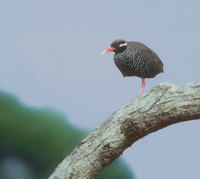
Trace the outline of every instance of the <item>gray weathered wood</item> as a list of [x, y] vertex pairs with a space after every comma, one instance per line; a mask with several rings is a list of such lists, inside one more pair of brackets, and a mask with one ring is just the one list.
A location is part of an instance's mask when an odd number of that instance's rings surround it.
[[80, 142], [80, 144], [74, 149], [70, 155], [65, 158], [63, 162], [59, 165], [49, 179], [67, 179], [71, 178], [75, 179], [88, 178], [92, 178], [106, 166], [112, 162], [116, 158], [121, 155], [123, 151], [139, 139], [151, 133], [170, 125], [176, 123], [200, 118], [200, 83], [191, 83], [178, 87], [170, 83], [164, 83], [155, 87], [147, 94], [131, 102], [115, 112], [105, 121], [93, 131], [90, 135]]

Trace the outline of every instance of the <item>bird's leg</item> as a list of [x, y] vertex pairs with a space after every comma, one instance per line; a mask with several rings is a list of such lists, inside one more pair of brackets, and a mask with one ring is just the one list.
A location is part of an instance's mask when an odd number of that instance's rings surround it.
[[145, 78], [142, 78], [142, 87], [139, 93], [138, 97], [140, 97], [143, 91], [146, 84]]

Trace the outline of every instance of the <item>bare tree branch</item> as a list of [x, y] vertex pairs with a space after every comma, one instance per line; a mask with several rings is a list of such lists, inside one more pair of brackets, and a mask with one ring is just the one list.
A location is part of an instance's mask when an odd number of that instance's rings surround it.
[[67, 179], [72, 178], [76, 179], [87, 178], [92, 178], [106, 166], [112, 162], [116, 158], [120, 156], [124, 150], [130, 146], [139, 139], [151, 133], [170, 125], [176, 123], [200, 118], [200, 83], [191, 83], [178, 87], [170, 83], [164, 83], [155, 87], [147, 94], [131, 102], [115, 112], [104, 122], [99, 126], [73, 150], [71, 154], [65, 158], [63, 162], [59, 165], [49, 179]]

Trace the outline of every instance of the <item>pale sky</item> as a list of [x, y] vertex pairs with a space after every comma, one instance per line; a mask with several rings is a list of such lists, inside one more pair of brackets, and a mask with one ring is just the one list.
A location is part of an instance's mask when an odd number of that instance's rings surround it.
[[[35, 1], [20, 0], [16, 1], [6, 0], [0, 0], [0, 90], [16, 95], [25, 105], [36, 107], [49, 107], [60, 111], [68, 116], [70, 122], [79, 127], [93, 129], [118, 109], [137, 97], [141, 86], [141, 79], [136, 77], [124, 78], [113, 63], [113, 52], [102, 56], [101, 52], [114, 40], [120, 38], [133, 41], [140, 41], [154, 50], [160, 57], [164, 64], [164, 73], [157, 76], [153, 79], [148, 80], [144, 92], [147, 93], [153, 86], [166, 81], [179, 85], [190, 82], [199, 81], [200, 73], [200, 47], [199, 43], [200, 37], [200, 1], [172, 0], [165, 1], [157, 0], [150, 0], [108, 1], [104, 0], [98, 1], [86, 0], [82, 1], [62, 0], [58, 1], [54, 0]], [[152, 134], [137, 142], [122, 155], [134, 171], [138, 179], [167, 179], [171, 178], [182, 179], [195, 179], [200, 177], [200, 157], [199, 153], [200, 145], [198, 138], [200, 134], [200, 121], [193, 121], [171, 126]]]

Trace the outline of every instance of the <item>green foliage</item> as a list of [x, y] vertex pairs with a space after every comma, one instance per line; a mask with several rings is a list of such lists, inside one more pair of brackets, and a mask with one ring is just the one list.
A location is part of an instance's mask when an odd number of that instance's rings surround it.
[[132, 173], [131, 173], [129, 168], [126, 163], [121, 160], [122, 159], [118, 159], [116, 160], [105, 168], [104, 169], [103, 171], [98, 174], [95, 178], [96, 179], [133, 179], [135, 178]]
[[[87, 131], [81, 130], [74, 127], [68, 123], [65, 117], [55, 111], [47, 109], [37, 109], [26, 107], [20, 103], [17, 99], [12, 96], [8, 95], [4, 93], [0, 93], [0, 157], [3, 156], [3, 157], [13, 155], [20, 157], [32, 166], [37, 174], [37, 178], [47, 178], [53, 171], [56, 167], [73, 149], [88, 133]], [[124, 179], [133, 178], [133, 177], [128, 168], [122, 161], [116, 160], [96, 177], [97, 179], [104, 178], [122, 178]]]

